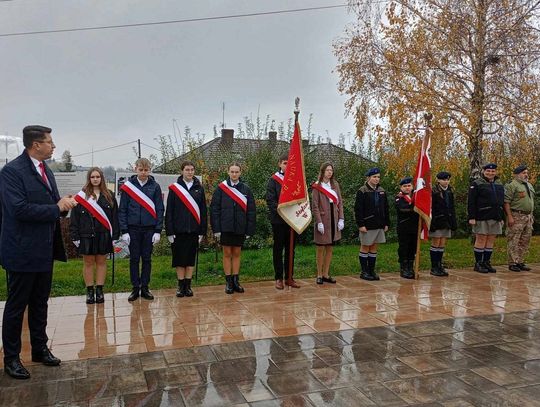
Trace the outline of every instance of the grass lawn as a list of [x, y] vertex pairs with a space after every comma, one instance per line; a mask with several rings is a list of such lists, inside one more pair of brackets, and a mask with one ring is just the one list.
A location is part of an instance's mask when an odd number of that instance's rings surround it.
[[[66, 263], [56, 262], [54, 270], [52, 296], [83, 295], [85, 291], [82, 275], [82, 260], [74, 259]], [[245, 250], [242, 255], [241, 278], [243, 282], [273, 279], [272, 254], [271, 248], [256, 250]], [[359, 273], [358, 254], [359, 246], [343, 245], [334, 247], [334, 255], [331, 267], [331, 274], [335, 276], [344, 275], [354, 275]], [[199, 258], [198, 282], [193, 282], [194, 286], [224, 284], [221, 262], [221, 253], [219, 253], [217, 264], [215, 260], [215, 251], [201, 252]], [[472, 245], [469, 239], [454, 239], [449, 241], [445, 255], [445, 264], [451, 268], [469, 267], [473, 265]], [[152, 261], [151, 289], [176, 287], [176, 277], [171, 265], [171, 256], [155, 256]], [[300, 246], [296, 248], [295, 269], [295, 278], [308, 278], [316, 276], [315, 253], [315, 246]], [[131, 290], [128, 259], [116, 260], [115, 285], [111, 286], [111, 262], [109, 261], [109, 270], [105, 288], [106, 292], [125, 292]], [[399, 272], [397, 260], [397, 243], [388, 243], [380, 246], [377, 267], [378, 272]], [[494, 265], [506, 265], [506, 238], [499, 238], [496, 243], [492, 261]], [[536, 236], [532, 239], [527, 262], [539, 262], [540, 246], [540, 236]], [[429, 243], [422, 244], [421, 269], [430, 268], [429, 255]], [[3, 278], [0, 284], [0, 300], [6, 300], [6, 282]]]

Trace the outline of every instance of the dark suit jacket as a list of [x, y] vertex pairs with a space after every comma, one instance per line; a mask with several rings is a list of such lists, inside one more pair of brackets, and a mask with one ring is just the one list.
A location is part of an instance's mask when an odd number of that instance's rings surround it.
[[51, 170], [45, 165], [47, 177], [51, 185], [50, 189], [37, 171], [26, 149], [20, 156], [6, 165], [0, 173], [0, 198], [3, 213], [0, 240], [0, 262], [5, 269], [14, 272], [51, 272], [53, 259], [63, 261], [67, 260], [62, 238], [59, 219], [62, 214], [56, 204], [60, 199], [54, 176]]

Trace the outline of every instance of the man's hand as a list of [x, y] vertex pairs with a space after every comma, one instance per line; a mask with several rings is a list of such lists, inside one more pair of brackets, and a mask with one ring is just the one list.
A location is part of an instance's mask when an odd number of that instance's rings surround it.
[[359, 231], [363, 233], [367, 233], [367, 228], [364, 226], [363, 226], [359, 228]]
[[515, 223], [515, 219], [514, 221], [513, 215], [512, 217], [511, 215], [507, 217], [507, 223], [508, 227], [512, 227]]
[[159, 243], [160, 239], [160, 233], [154, 233], [152, 237], [152, 244], [155, 245], [158, 243]]
[[77, 205], [77, 203], [73, 197], [72, 199], [72, 195], [68, 195], [63, 197], [57, 202], [57, 206], [58, 206], [61, 212], [66, 212], [73, 208]]

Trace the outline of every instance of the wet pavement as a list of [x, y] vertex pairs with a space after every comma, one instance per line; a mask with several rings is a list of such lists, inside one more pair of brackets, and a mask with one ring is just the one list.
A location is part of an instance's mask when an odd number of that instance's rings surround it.
[[274, 290], [272, 282], [245, 284], [246, 294], [224, 295], [222, 286], [197, 288], [193, 298], [175, 298], [173, 290], [155, 291], [156, 300], [128, 303], [126, 294], [108, 294], [105, 304], [86, 306], [83, 297], [62, 297], [51, 299], [49, 323], [50, 346], [55, 354], [64, 360], [61, 367], [53, 368], [29, 363], [28, 337], [25, 330], [22, 358], [33, 376], [29, 381], [17, 381], [0, 374], [0, 406], [70, 405], [77, 406], [164, 406], [168, 405], [319, 406], [540, 406], [540, 268], [537, 264], [531, 272], [481, 275], [470, 270], [452, 270], [450, 279], [432, 278], [425, 274], [417, 281], [404, 280], [395, 275], [383, 275], [381, 281], [368, 283], [353, 277], [339, 277], [337, 285], [316, 286], [313, 280], [300, 281], [302, 288], [291, 292]]

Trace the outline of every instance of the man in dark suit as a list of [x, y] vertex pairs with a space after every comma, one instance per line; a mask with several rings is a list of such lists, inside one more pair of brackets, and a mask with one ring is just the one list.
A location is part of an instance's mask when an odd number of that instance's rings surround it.
[[52, 157], [55, 146], [51, 137], [51, 129], [43, 126], [28, 126], [23, 129], [23, 142], [25, 149], [21, 155], [5, 166], [0, 173], [0, 197], [3, 215], [0, 239], [0, 261], [7, 273], [8, 281], [8, 296], [3, 315], [2, 338], [4, 350], [4, 371], [15, 379], [28, 379], [30, 375], [21, 362], [19, 356], [21, 349], [21, 335], [24, 312], [28, 306], [28, 321], [32, 351], [32, 361], [42, 363], [48, 366], [57, 366], [61, 361], [51, 353], [47, 346], [48, 337], [46, 333], [47, 317], [47, 304], [51, 288], [53, 260], [67, 261], [62, 239], [59, 219], [77, 204], [71, 196], [60, 198], [54, 176], [44, 161]]

